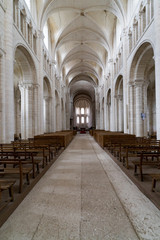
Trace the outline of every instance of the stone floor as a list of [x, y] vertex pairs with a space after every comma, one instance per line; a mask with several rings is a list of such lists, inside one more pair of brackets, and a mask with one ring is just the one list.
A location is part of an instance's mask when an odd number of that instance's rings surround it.
[[81, 240], [135, 240], [137, 239], [160, 240], [160, 212], [139, 190], [123, 172], [107, 153], [101, 149], [91, 136], [87, 135], [77, 135], [66, 150], [64, 150], [57, 160], [42, 178], [0, 229], [0, 240]]

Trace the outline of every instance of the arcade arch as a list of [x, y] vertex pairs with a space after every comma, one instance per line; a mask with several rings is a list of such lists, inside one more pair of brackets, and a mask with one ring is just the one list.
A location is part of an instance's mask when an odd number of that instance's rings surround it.
[[155, 90], [155, 69], [154, 54], [152, 46], [149, 42], [144, 42], [139, 48], [136, 53], [134, 57], [131, 65], [130, 76], [130, 96], [129, 94], [130, 100], [130, 125], [131, 133], [133, 133], [137, 136], [146, 136], [149, 134], [156, 134], [156, 113]]
[[20, 45], [16, 48], [15, 52], [14, 67], [14, 91], [15, 125], [15, 134], [17, 135], [21, 134], [21, 137], [25, 139], [33, 137], [37, 132], [37, 128], [38, 116], [37, 117], [38, 109], [37, 103], [38, 101], [38, 88], [36, 76], [36, 70], [34, 62], [30, 54], [25, 47], [24, 47]]

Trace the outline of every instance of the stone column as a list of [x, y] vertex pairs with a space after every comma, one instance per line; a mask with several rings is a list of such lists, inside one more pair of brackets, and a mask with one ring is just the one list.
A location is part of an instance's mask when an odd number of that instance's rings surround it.
[[114, 107], [115, 109], [114, 100], [115, 100], [114, 97], [115, 96], [114, 89], [114, 80], [113, 82], [114, 78], [114, 64], [112, 59], [110, 59], [109, 62], [110, 75], [111, 83], [111, 101], [110, 116], [110, 129], [111, 131], [115, 131], [115, 126], [116, 128], [115, 123], [115, 112]]
[[131, 29], [129, 29], [128, 36], [128, 52], [130, 53], [132, 49], [132, 34]]
[[51, 74], [52, 84], [51, 93], [52, 91], [51, 96], [52, 96], [50, 105], [51, 107], [50, 106], [51, 116], [51, 132], [55, 132], [56, 127], [55, 122], [56, 124], [56, 120], [55, 105], [55, 68], [56, 62], [54, 61], [52, 61], [51, 70]]
[[[154, 10], [156, 13], [156, 9], [157, 11], [158, 9], [154, 8], [158, 6], [159, 9], [159, 7], [157, 4], [158, 0], [153, 0], [155, 1], [151, 0], [150, 1], [150, 19], [154, 18], [152, 17], [155, 16]], [[158, 4], [159, 4], [159, 3], [158, 2]]]
[[49, 132], [49, 123], [50, 125], [49, 121], [50, 123], [49, 119], [50, 121], [49, 103], [50, 98], [48, 97], [44, 97], [44, 118], [45, 116], [44, 123], [44, 132]]
[[135, 80], [135, 86], [136, 102], [136, 136], [138, 137], [142, 137], [143, 135], [143, 121], [141, 117], [141, 113], [145, 112], [143, 110], [143, 80]]
[[[73, 100], [71, 97], [70, 102], [70, 128], [73, 129]], [[58, 106], [56, 102], [56, 120], [57, 118], [58, 110]]]
[[25, 12], [24, 19], [24, 36], [26, 40], [27, 42], [28, 40], [28, 27], [27, 16]]
[[20, 4], [19, 0], [17, 0], [16, 4], [15, 15], [15, 22], [18, 28], [20, 29], [20, 24], [21, 26], [20, 19]]
[[99, 96], [98, 89], [95, 89], [95, 97], [96, 111], [96, 129], [100, 129], [100, 114], [99, 116], [100, 109]]
[[34, 104], [33, 99], [33, 84], [29, 84], [25, 87], [27, 87], [28, 103], [28, 110], [27, 108], [28, 112], [27, 125], [27, 130], [28, 136], [26, 137], [31, 138], [32, 138], [34, 134], [33, 133], [33, 102]]
[[111, 129], [111, 104], [109, 101], [107, 104], [107, 129], [105, 129], [110, 131]]
[[134, 86], [132, 82], [130, 82], [129, 85], [129, 132], [130, 134], [134, 134]]
[[143, 87], [143, 104], [144, 102], [143, 106], [145, 115], [145, 117], [143, 121], [144, 128], [143, 131], [143, 135], [147, 137], [147, 91], [148, 83], [149, 82], [145, 81]]
[[146, 16], [144, 10], [144, 8], [141, 12], [142, 16], [142, 27], [141, 25], [142, 33], [143, 33], [145, 29], [146, 25]]
[[38, 51], [37, 53], [39, 61], [38, 78], [39, 89], [38, 96], [38, 120], [38, 133], [41, 134], [44, 132], [44, 126], [43, 109], [43, 42], [44, 36], [42, 31], [39, 31], [38, 36], [37, 47]]
[[160, 103], [159, 105], [160, 101], [160, 46], [159, 42], [160, 36], [160, 20], [159, 22], [160, 16], [160, 1], [158, 0], [154, 0], [154, 12], [155, 10], [154, 19], [154, 25], [155, 33], [154, 31], [155, 43], [155, 57], [154, 55], [155, 63], [155, 80], [156, 98], [156, 119], [157, 135], [157, 139], [160, 140]]
[[106, 76], [104, 76], [104, 129], [107, 130], [107, 103], [106, 105], [107, 101], [107, 83], [108, 77]]
[[38, 98], [39, 86], [38, 84], [34, 84], [33, 88], [34, 87], [33, 91], [34, 99], [34, 135], [38, 135], [38, 124], [39, 120], [38, 115], [38, 107], [39, 103], [38, 102]]
[[14, 131], [15, 127], [14, 120], [14, 94], [13, 75], [14, 77], [13, 70], [13, 59], [14, 61], [13, 52], [13, 1], [7, 0], [6, 1], [6, 5], [5, 24], [5, 50], [6, 54], [5, 63], [5, 91], [5, 110], [6, 108], [5, 115], [5, 131], [6, 135], [5, 139], [7, 143], [14, 139]]
[[123, 131], [123, 96], [122, 95], [118, 95], [118, 131]]
[[119, 121], [119, 117], [118, 104], [118, 98], [116, 94], [114, 97], [114, 104], [115, 108], [114, 106], [115, 114], [114, 113], [115, 116], [114, 121], [115, 127], [115, 131], [116, 131], [120, 130], [118, 129]]
[[132, 47], [136, 46], [135, 45], [135, 25], [133, 24], [132, 38]]
[[5, 124], [5, 109], [6, 111], [5, 106], [5, 64], [4, 60], [5, 56], [4, 57], [5, 53], [4, 54], [3, 50], [0, 49], [0, 134], [1, 132], [0, 137], [0, 142], [3, 143], [5, 142], [5, 126], [4, 128]]
[[123, 112], [122, 110], [123, 116], [123, 125], [124, 125], [123, 127], [124, 133], [128, 133], [128, 90], [129, 92], [128, 85], [128, 74], [127, 70], [128, 72], [127, 65], [128, 67], [127, 62], [128, 52], [128, 48], [124, 46], [127, 46], [128, 39], [127, 38], [127, 30], [125, 29], [123, 29], [122, 42], [123, 40]]
[[66, 96], [66, 129], [69, 130], [70, 128], [70, 120], [69, 107], [69, 94], [67, 91]]
[[[26, 84], [20, 84], [19, 86], [21, 93], [21, 128], [22, 138], [27, 139], [27, 138], [31, 138], [33, 137], [35, 132], [34, 131], [34, 127], [33, 114], [34, 106], [33, 89], [33, 84], [28, 84], [24, 83]], [[36, 123], [35, 124], [36, 126]]]
[[[146, 5], [146, 26], [148, 26], [150, 22], [150, 0], [147, 0]], [[151, 0], [151, 1], [152, 1], [153, 0]]]
[[138, 26], [138, 40], [141, 36], [142, 32], [142, 13], [143, 12], [139, 11], [139, 15]]
[[21, 94], [21, 135], [22, 139], [26, 139], [27, 134], [26, 133], [26, 120], [25, 116], [26, 112], [26, 101], [25, 103], [26, 95], [25, 88], [23, 84], [20, 84], [19, 87]]

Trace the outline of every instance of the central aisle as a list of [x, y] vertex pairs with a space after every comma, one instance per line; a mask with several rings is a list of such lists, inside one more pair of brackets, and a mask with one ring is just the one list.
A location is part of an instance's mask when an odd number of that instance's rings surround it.
[[[107, 153], [100, 148], [95, 142], [93, 138], [88, 135], [77, 135], [71, 143], [52, 166], [41, 180], [37, 184], [6, 222], [0, 229], [0, 240], [135, 240], [139, 239], [127, 215], [126, 211], [122, 205], [107, 175], [103, 161], [108, 157]], [[139, 229], [138, 231], [143, 235], [143, 230]]]

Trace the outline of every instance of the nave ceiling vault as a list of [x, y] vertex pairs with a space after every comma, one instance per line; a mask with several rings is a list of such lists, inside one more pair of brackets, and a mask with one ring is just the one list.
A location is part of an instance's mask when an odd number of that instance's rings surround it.
[[[77, 93], [79, 87], [79, 92], [87, 91], [91, 97], [93, 93], [93, 89], [101, 85], [105, 75], [107, 72], [107, 64], [109, 60], [113, 55], [117, 28], [121, 33], [125, 26], [126, 6], [126, 0], [111, 0], [113, 1], [105, 0], [80, 0], [82, 1], [76, 0], [45, 0], [41, 16], [39, 19], [41, 30], [47, 22], [49, 29], [51, 45], [50, 48], [52, 58], [55, 59], [57, 69], [64, 82], [65, 86], [69, 87], [70, 82], [74, 81], [70, 90], [71, 94]], [[83, 78], [76, 82], [76, 77], [83, 75]], [[86, 80], [89, 78], [93, 79], [90, 83]]]

